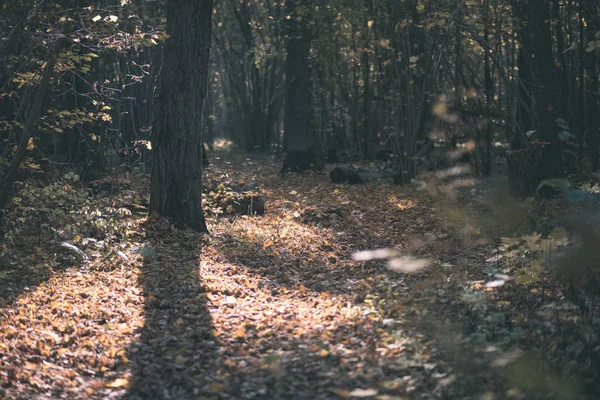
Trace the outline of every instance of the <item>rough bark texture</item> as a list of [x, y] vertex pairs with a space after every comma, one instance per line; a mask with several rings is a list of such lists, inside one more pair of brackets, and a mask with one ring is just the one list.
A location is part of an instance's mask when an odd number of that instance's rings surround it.
[[167, 0], [167, 32], [171, 37], [166, 41], [163, 53], [163, 65], [159, 75], [156, 95], [154, 101], [154, 108], [152, 138], [153, 154], [150, 211], [173, 219], [176, 223], [200, 231], [207, 231], [201, 203], [202, 189], [202, 149], [201, 124], [202, 108], [207, 88], [208, 65], [210, 49], [212, 28], [211, 24], [212, 0]]
[[507, 163], [509, 172], [511, 189], [512, 193], [516, 196], [523, 198], [527, 197], [534, 193], [539, 182], [538, 176], [535, 171], [536, 165], [535, 160], [530, 149], [524, 148], [508, 152], [507, 157]]
[[305, 18], [300, 17], [297, 12], [302, 2], [298, 0], [291, 0], [286, 3], [288, 13], [291, 17], [288, 27], [288, 39], [286, 47], [287, 58], [286, 63], [286, 80], [285, 95], [286, 99], [284, 123], [284, 151], [295, 151], [308, 152], [312, 144], [312, 137], [310, 115], [310, 81], [311, 77], [310, 56], [310, 32]]
[[532, 41], [535, 45], [533, 49], [531, 62], [532, 68], [532, 80], [534, 84], [534, 95], [536, 107], [537, 130], [543, 134], [542, 138], [548, 145], [544, 146], [539, 174], [540, 180], [551, 178], [558, 178], [564, 176], [561, 161], [561, 152], [558, 134], [557, 119], [560, 115], [560, 90], [556, 72], [550, 23], [550, 10], [548, 0], [530, 0], [529, 24]]

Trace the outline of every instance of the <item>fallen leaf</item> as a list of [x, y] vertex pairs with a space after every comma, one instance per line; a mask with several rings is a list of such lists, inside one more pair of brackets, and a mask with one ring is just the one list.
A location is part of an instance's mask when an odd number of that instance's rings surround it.
[[245, 329], [243, 327], [239, 327], [236, 331], [233, 336], [235, 338], [244, 338], [246, 333]]
[[209, 386], [209, 387], [212, 392], [219, 393], [223, 392], [225, 388], [225, 385], [221, 383], [214, 383]]
[[354, 397], [362, 398], [373, 397], [377, 395], [378, 391], [375, 389], [355, 389], [349, 393], [349, 396]]
[[337, 395], [342, 398], [348, 398], [350, 394], [351, 393], [347, 390], [342, 389], [330, 388], [328, 391]]
[[129, 384], [129, 380], [125, 378], [120, 378], [106, 384], [106, 387], [113, 388], [120, 388], [128, 385]]

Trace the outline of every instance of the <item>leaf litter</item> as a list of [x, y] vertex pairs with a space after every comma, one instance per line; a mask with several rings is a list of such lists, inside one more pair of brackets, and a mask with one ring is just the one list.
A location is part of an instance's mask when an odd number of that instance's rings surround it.
[[[464, 329], [455, 323], [477, 304], [459, 302], [458, 278], [479, 276], [469, 268], [489, 257], [489, 245], [466, 243], [445, 226], [429, 193], [385, 183], [354, 186], [332, 184], [321, 174], [278, 176], [276, 166], [266, 158], [253, 160], [251, 168], [243, 157], [225, 153], [206, 173], [207, 187], [236, 183], [259, 182], [267, 213], [258, 217], [209, 213], [210, 236], [175, 229], [165, 219], [147, 218], [147, 177], [130, 174], [118, 194], [90, 197], [78, 189], [70, 189], [60, 204], [44, 204], [48, 214], [43, 222], [26, 208], [28, 202], [39, 208], [41, 201], [31, 189], [24, 188], [23, 200], [7, 218], [33, 230], [15, 229], [2, 249], [0, 275], [0, 396], [11, 399], [43, 398], [288, 399], [318, 398], [431, 399], [451, 398], [468, 381], [460, 360], [465, 356], [485, 360], [481, 353], [466, 349], [461, 339]], [[490, 351], [489, 359], [494, 368], [481, 369], [473, 375], [504, 394], [518, 398], [522, 393], [506, 384], [505, 375], [492, 371], [516, 363], [521, 353]], [[73, 257], [68, 250], [73, 245], [87, 257]], [[469, 297], [487, 288], [484, 282]]]

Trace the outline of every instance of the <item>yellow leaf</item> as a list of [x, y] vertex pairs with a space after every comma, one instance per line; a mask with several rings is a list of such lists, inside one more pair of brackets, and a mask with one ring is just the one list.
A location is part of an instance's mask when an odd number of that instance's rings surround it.
[[351, 396], [360, 398], [373, 397], [377, 395], [378, 391], [375, 389], [356, 389], [349, 393], [350, 397]]
[[34, 138], [29, 138], [28, 144], [27, 146], [27, 150], [30, 151], [35, 149], [35, 145], [33, 139]]
[[41, 169], [41, 166], [37, 164], [30, 162], [25, 165], [31, 169], [37, 170]]
[[348, 398], [350, 394], [351, 393], [347, 390], [341, 389], [330, 388], [328, 391], [337, 395], [341, 398]]
[[75, 243], [78, 243], [81, 239], [82, 238], [78, 235], [75, 235], [73, 239], [74, 244]]
[[321, 357], [325, 357], [329, 355], [331, 353], [328, 350], [324, 349], [322, 349], [319, 354]]
[[128, 385], [129, 384], [129, 380], [125, 378], [120, 378], [106, 384], [107, 387], [112, 388], [120, 388]]
[[214, 383], [209, 386], [209, 387], [211, 391], [216, 393], [220, 393], [225, 389], [225, 385], [221, 383]]
[[58, 127], [54, 127], [53, 129], [57, 132], [62, 133], [63, 131], [62, 129]]
[[91, 20], [94, 22], [96, 22], [100, 20], [102, 18], [100, 17], [102, 16], [98, 15], [96, 16]]
[[233, 338], [244, 338], [246, 333], [244, 327], [239, 327], [234, 334]]

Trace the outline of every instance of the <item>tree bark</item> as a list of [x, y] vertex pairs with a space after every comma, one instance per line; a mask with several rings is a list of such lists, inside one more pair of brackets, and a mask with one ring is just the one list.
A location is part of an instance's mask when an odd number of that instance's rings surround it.
[[[599, 160], [600, 146], [599, 127], [600, 128], [598, 92], [599, 87], [598, 78], [598, 68], [596, 55], [596, 51], [584, 52], [582, 48], [581, 56], [585, 61], [585, 71], [587, 75], [585, 102], [587, 128], [586, 141], [591, 161], [592, 170], [595, 172], [600, 168]], [[595, 39], [595, 34], [600, 24], [597, 12], [598, 8], [598, 1], [595, 0], [586, 2], [583, 8], [585, 15], [585, 20], [588, 21], [587, 34], [587, 41], [589, 42]]]
[[547, 0], [530, 0], [529, 23], [532, 43], [536, 43], [532, 50], [532, 80], [534, 84], [534, 95], [536, 108], [537, 128], [547, 145], [544, 146], [539, 173], [540, 180], [552, 178], [559, 178], [563, 176], [563, 172], [561, 156], [561, 148], [558, 137], [557, 119], [560, 115], [560, 105], [560, 90], [557, 77], [553, 52], [553, 43], [550, 25], [550, 8]]
[[286, 151], [293, 151], [308, 152], [312, 144], [312, 139], [310, 109], [310, 88], [311, 78], [310, 55], [310, 33], [306, 16], [299, 15], [298, 10], [303, 3], [299, 0], [289, 0], [287, 4], [287, 12], [290, 17], [288, 28], [288, 39], [286, 47], [287, 58], [286, 63], [286, 81], [285, 94], [286, 100], [284, 122], [284, 146]]
[[208, 66], [211, 42], [212, 26], [211, 22], [212, 8], [212, 0], [167, 0], [166, 8], [167, 18], [167, 32], [171, 37], [166, 40], [163, 52], [163, 65], [159, 75], [156, 95], [154, 101], [152, 140], [153, 153], [150, 212], [171, 218], [179, 225], [203, 232], [208, 232], [201, 204], [202, 188], [202, 139], [201, 126], [203, 101], [207, 90]]

